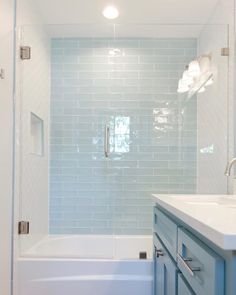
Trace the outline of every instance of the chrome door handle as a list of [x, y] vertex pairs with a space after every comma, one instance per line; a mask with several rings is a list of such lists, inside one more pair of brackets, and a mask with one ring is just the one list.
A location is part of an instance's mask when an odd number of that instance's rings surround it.
[[160, 256], [164, 256], [164, 252], [160, 249], [157, 249], [156, 246], [154, 246], [155, 254], [158, 259]]
[[178, 259], [182, 264], [191, 276], [193, 277], [195, 276], [195, 272], [197, 272], [201, 271], [201, 268], [199, 267], [190, 267], [188, 263], [186, 262], [191, 261], [193, 260], [190, 258], [184, 258], [179, 254], [177, 254], [178, 258]]
[[109, 156], [110, 150], [110, 128], [106, 123], [105, 127], [104, 144], [104, 153], [106, 158], [110, 157]]
[[162, 250], [161, 249], [159, 250], [156, 249], [155, 253], [156, 251], [156, 257], [159, 258], [160, 256], [164, 256], [164, 254]]

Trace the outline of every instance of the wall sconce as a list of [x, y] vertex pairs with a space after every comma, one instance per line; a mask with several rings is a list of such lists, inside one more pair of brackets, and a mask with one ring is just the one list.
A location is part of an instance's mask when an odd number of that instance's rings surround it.
[[211, 54], [207, 55], [203, 55], [192, 61], [187, 65], [184, 72], [183, 73], [182, 79], [179, 80], [178, 88], [177, 92], [180, 93], [184, 93], [188, 92], [192, 89], [197, 89], [197, 93], [201, 93], [205, 92], [206, 88], [205, 87], [212, 85], [214, 82], [211, 63], [212, 58]]
[[189, 77], [196, 78], [200, 76], [201, 72], [200, 65], [198, 60], [195, 60], [191, 62], [190, 63], [188, 66], [188, 68], [187, 73]]
[[188, 92], [190, 88], [187, 83], [185, 83], [182, 79], [180, 80], [179, 81], [178, 88], [177, 92], [180, 93], [184, 93]]

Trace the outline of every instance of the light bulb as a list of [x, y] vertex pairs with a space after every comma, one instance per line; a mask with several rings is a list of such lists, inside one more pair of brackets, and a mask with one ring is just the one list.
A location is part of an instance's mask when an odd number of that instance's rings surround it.
[[191, 78], [195, 78], [199, 77], [201, 72], [200, 67], [198, 60], [193, 60], [195, 61], [190, 62], [188, 69], [188, 76], [193, 77]]
[[184, 83], [182, 79], [180, 80], [179, 81], [178, 88], [177, 92], [180, 93], [184, 93], [189, 91], [189, 86], [185, 83]]
[[103, 16], [108, 19], [114, 19], [118, 17], [119, 16], [119, 12], [117, 8], [114, 6], [107, 6], [103, 11]]
[[189, 85], [193, 84], [194, 80], [193, 82], [193, 77], [191, 77], [188, 75], [188, 71], [186, 69], [183, 74], [182, 81], [182, 83]]
[[204, 56], [200, 58], [200, 67], [201, 73], [208, 73], [210, 71], [211, 67], [211, 61], [209, 56]]

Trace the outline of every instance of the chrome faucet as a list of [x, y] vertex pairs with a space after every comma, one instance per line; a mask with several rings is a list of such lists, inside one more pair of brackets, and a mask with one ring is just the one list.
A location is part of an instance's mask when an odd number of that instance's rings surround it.
[[225, 174], [224, 172], [225, 176], [230, 176], [231, 175], [231, 171], [232, 167], [236, 162], [236, 158], [234, 158], [229, 162], [228, 163], [226, 167]]

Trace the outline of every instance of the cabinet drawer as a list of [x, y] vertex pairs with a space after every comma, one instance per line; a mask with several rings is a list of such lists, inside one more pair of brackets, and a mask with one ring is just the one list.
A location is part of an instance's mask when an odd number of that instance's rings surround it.
[[197, 295], [224, 295], [224, 260], [206, 245], [186, 230], [179, 228], [178, 231], [178, 253], [177, 258], [178, 266], [187, 281]]
[[180, 295], [195, 295], [195, 294], [191, 288], [186, 282], [184, 279], [182, 274], [179, 274], [178, 277], [178, 290], [177, 294]]
[[156, 207], [154, 207], [154, 230], [160, 238], [167, 249], [175, 260], [176, 260], [177, 248], [177, 228], [178, 228], [174, 221], [173, 221]]

